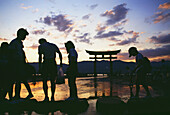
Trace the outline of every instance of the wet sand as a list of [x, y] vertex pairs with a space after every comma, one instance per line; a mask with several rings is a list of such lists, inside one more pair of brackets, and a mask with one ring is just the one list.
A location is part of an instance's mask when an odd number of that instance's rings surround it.
[[[96, 103], [97, 99], [89, 99], [89, 97], [93, 97], [95, 96], [94, 79], [93, 77], [80, 77], [82, 78], [77, 78], [76, 83], [77, 83], [78, 93], [78, 97], [80, 98], [84, 98], [88, 99], [89, 106], [86, 112], [78, 114], [81, 115], [95, 115], [100, 114], [96, 112]], [[127, 80], [126, 76], [125, 78], [113, 80], [113, 86], [112, 84], [113, 90], [113, 96], [116, 95], [118, 96], [126, 103], [130, 97], [130, 89], [128, 85], [129, 83]], [[110, 83], [108, 78], [106, 77], [108, 76], [101, 76], [97, 77], [97, 96], [101, 97], [104, 93], [105, 96], [109, 96], [110, 94]], [[55, 101], [64, 100], [69, 97], [69, 92], [68, 81], [69, 80], [65, 79], [65, 84], [59, 84], [61, 85], [56, 84], [55, 99]], [[45, 96], [44, 95], [44, 94], [42, 86], [42, 81], [40, 81], [35, 84], [34, 86], [30, 81], [30, 86], [35, 99], [38, 101], [43, 101]], [[22, 83], [21, 88], [21, 97], [24, 98], [28, 95], [28, 93], [24, 85]], [[154, 89], [150, 86], [149, 88], [152, 95], [152, 97], [156, 97], [160, 95], [161, 95], [160, 92]], [[144, 97], [146, 94], [142, 86], [140, 92], [140, 97]], [[48, 81], [49, 88], [48, 91], [48, 96], [51, 97], [51, 91], [50, 82]], [[62, 115], [64, 114], [59, 111], [57, 111], [53, 114]], [[32, 112], [31, 115], [39, 115], [38, 113], [34, 112]], [[134, 85], [133, 92], [135, 92], [135, 87]], [[51, 114], [53, 113], [49, 113], [49, 115]], [[27, 113], [25, 114], [27, 115]], [[7, 97], [8, 99], [8, 96]]]

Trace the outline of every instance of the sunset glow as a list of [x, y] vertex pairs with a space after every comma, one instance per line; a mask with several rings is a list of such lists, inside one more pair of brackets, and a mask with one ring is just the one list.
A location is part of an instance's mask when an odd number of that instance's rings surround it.
[[[128, 49], [132, 46], [136, 46], [141, 53], [145, 56], [149, 57], [150, 61], [161, 61], [161, 59], [170, 60], [170, 14], [170, 4], [169, 0], [161, 0], [157, 1], [151, 0], [141, 0], [143, 1], [135, 0], [84, 0], [86, 1], [78, 0], [64, 0], [60, 1], [54, 0], [0, 0], [0, 43], [5, 42], [9, 43], [12, 39], [16, 38], [16, 33], [19, 28], [25, 28], [28, 30], [29, 34], [24, 42], [24, 49], [26, 53], [27, 58], [29, 62], [38, 62], [38, 40], [41, 38], [46, 38], [50, 42], [55, 43], [59, 47], [61, 52], [63, 55], [63, 63], [68, 63], [66, 50], [63, 44], [69, 40], [73, 41], [79, 54], [78, 61], [89, 60], [89, 56], [85, 50], [99, 51], [116, 50], [122, 49], [118, 56], [118, 60], [127, 61], [134, 61], [134, 58], [128, 58]], [[60, 60], [57, 58], [58, 64]]]

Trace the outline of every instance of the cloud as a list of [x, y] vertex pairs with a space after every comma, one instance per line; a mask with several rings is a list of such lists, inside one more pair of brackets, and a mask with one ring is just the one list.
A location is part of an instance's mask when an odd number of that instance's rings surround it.
[[108, 20], [106, 22], [107, 25], [112, 25], [123, 20], [124, 19], [125, 19], [129, 9], [125, 7], [127, 5], [124, 3], [119, 5], [118, 5], [113, 8], [112, 10], [108, 11], [108, 10], [102, 14], [101, 15], [101, 16], [106, 17], [108, 17]]
[[35, 44], [32, 44], [34, 45], [28, 47], [26, 48], [37, 49], [39, 45]]
[[71, 31], [73, 28], [72, 29], [73, 24], [72, 20], [66, 19], [67, 16], [62, 14], [57, 15], [47, 16], [43, 18], [40, 18], [40, 20], [36, 22], [40, 22], [50, 26], [54, 26], [58, 28], [56, 29], [61, 32]]
[[122, 33], [118, 31], [110, 31], [107, 33], [105, 33], [95, 36], [95, 38], [106, 38], [110, 37], [119, 36], [123, 34], [124, 33]]
[[170, 18], [170, 13], [164, 14], [162, 13], [164, 12], [161, 13], [154, 16], [155, 18], [153, 20], [154, 23], [164, 22], [168, 22]]
[[24, 9], [25, 10], [30, 9], [28, 8], [32, 8], [32, 6], [27, 6], [27, 7], [23, 5], [25, 4], [22, 3], [20, 8]]
[[151, 44], [152, 42], [156, 44], [166, 44], [170, 43], [170, 33], [166, 35], [152, 36], [150, 39]]
[[76, 41], [83, 42], [91, 45], [92, 43], [90, 41], [91, 38], [87, 36], [89, 36], [89, 33], [84, 33], [83, 35], [79, 36], [74, 36], [76, 37]]
[[159, 9], [170, 9], [170, 2], [166, 2], [168, 3], [160, 4], [158, 8]]
[[170, 51], [169, 53], [170, 45], [166, 45], [164, 46], [160, 47], [162, 48], [150, 49], [140, 50], [140, 51], [144, 56], [151, 57], [165, 56], [169, 56], [168, 55], [170, 56]]
[[105, 31], [108, 27], [107, 26], [103, 26], [100, 24], [98, 24], [96, 28], [97, 34], [97, 35], [101, 35], [104, 31], [105, 33]]
[[0, 38], [0, 41], [7, 41], [9, 39], [4, 38]]
[[[142, 55], [147, 57], [150, 58], [158, 58], [158, 60], [163, 59], [162, 57], [165, 57], [166, 60], [170, 60], [170, 55], [169, 48], [170, 50], [170, 45], [167, 45], [163, 46], [159, 48], [151, 49], [153, 48], [149, 49], [139, 50], [139, 51]], [[127, 57], [130, 55], [127, 53], [120, 53], [119, 55], [121, 60], [128, 60], [131, 58]]]
[[150, 17], [145, 19], [145, 22], [148, 23], [152, 23], [153, 21], [154, 24], [162, 22], [167, 23], [165, 22], [169, 22], [170, 18], [170, 11], [169, 13], [170, 6], [170, 2], [162, 4], [160, 4], [158, 8], [159, 11], [154, 14], [154, 15]]
[[37, 8], [32, 11], [34, 13], [39, 12], [39, 9]]
[[115, 45], [124, 45], [132, 43], [137, 43], [136, 39], [138, 38], [140, 33], [138, 32], [130, 31], [126, 32], [125, 30], [125, 33], [130, 34], [132, 34], [132, 37], [127, 39], [128, 40], [123, 40], [120, 42]]
[[45, 33], [47, 31], [43, 30], [34, 30], [33, 29], [32, 34], [38, 35], [39, 33], [41, 35]]
[[120, 22], [116, 23], [113, 27], [117, 28], [121, 26], [126, 24], [128, 21], [126, 18], [125, 20], [123, 20]]
[[84, 16], [83, 15], [82, 19], [86, 20], [90, 18], [91, 14], [88, 14]]
[[110, 41], [115, 41], [113, 42], [121, 41], [116, 38], [112, 37], [112, 38], [107, 39]]
[[91, 5], [90, 8], [91, 10], [95, 9], [98, 5], [99, 4], [93, 4], [95, 5]]

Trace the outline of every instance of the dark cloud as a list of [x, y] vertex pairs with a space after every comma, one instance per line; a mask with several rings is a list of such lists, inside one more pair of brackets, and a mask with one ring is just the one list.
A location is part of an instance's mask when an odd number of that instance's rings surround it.
[[90, 18], [91, 14], [88, 14], [84, 16], [83, 15], [82, 19], [86, 20]]
[[129, 9], [125, 7], [127, 5], [124, 3], [122, 4], [121, 4], [117, 6], [115, 6], [112, 10], [108, 11], [104, 12], [106, 13], [101, 14], [101, 16], [106, 17], [108, 17], [108, 19], [106, 23], [108, 25], [112, 25], [123, 20], [124, 19], [125, 19]]
[[145, 56], [152, 57], [165, 56], [170, 56], [170, 50], [169, 52], [170, 46], [170, 45], [166, 45], [164, 46], [160, 47], [162, 48], [150, 49], [141, 50], [138, 52], [140, 52]]
[[65, 31], [70, 30], [68, 31], [72, 30], [72, 26], [73, 24], [72, 20], [70, 20], [66, 19], [66, 15], [61, 14], [57, 15], [47, 16], [43, 18], [40, 18], [40, 20], [35, 22], [40, 22], [46, 24], [50, 26], [54, 26], [57, 27], [57, 30], [65, 32]]
[[[139, 50], [139, 51], [142, 55], [147, 57], [150, 58], [157, 58], [161, 57], [166, 56], [170, 57], [170, 51], [169, 53], [170, 45], [166, 45], [164, 46], [163, 46], [159, 48], [151, 49], [153, 48], [149, 49]], [[130, 55], [127, 53], [120, 53], [119, 55], [119, 59], [124, 60], [126, 60], [130, 58], [128, 56]], [[169, 61], [169, 58], [168, 59]]]
[[91, 5], [90, 8], [91, 10], [95, 9], [98, 5], [99, 4], [93, 4], [95, 5]]
[[77, 39], [76, 40], [80, 42], [89, 43], [87, 44], [92, 44], [90, 41], [91, 38], [87, 36], [89, 36], [89, 33], [84, 33], [84, 34], [80, 36], [76, 36]]
[[98, 24], [96, 28], [97, 34], [97, 35], [101, 35], [104, 31], [105, 33], [105, 31], [108, 27], [107, 26], [103, 26], [100, 24]]
[[122, 33], [118, 31], [110, 31], [107, 33], [105, 33], [95, 36], [95, 38], [106, 38], [110, 37], [119, 36], [123, 34], [124, 33]]
[[170, 34], [168, 34], [166, 35], [153, 36], [150, 38], [150, 42], [152, 42], [156, 44], [166, 44], [170, 43]]
[[115, 24], [113, 27], [117, 28], [126, 24], [128, 21], [127, 19], [124, 20]]
[[158, 13], [156, 13], [153, 17], [153, 22], [155, 23], [164, 22], [168, 22], [170, 18], [170, 13], [160, 12]]
[[80, 32], [80, 30], [76, 30], [73, 32]]
[[71, 20], [66, 19], [66, 16], [61, 14], [53, 17], [54, 23], [53, 21], [55, 27], [56, 26], [57, 27], [59, 31], [64, 31], [71, 28], [72, 23], [73, 24]]
[[42, 35], [43, 34], [47, 31], [44, 30], [33, 30], [32, 33], [33, 34], [37, 35], [38, 34]]
[[127, 39], [128, 40], [123, 40], [115, 45], [124, 45], [132, 43], [137, 43], [136, 39], [139, 37], [139, 32], [129, 31], [130, 32], [126, 32], [124, 33], [133, 34], [132, 37]]
[[112, 41], [116, 41], [116, 42], [121, 40], [117, 40], [119, 39], [112, 37], [114, 38], [109, 38], [108, 40]]

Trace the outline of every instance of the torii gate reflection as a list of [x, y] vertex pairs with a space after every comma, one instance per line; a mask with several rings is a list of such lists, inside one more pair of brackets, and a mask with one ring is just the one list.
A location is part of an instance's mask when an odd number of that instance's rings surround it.
[[[112, 84], [113, 82], [111, 77], [113, 74], [113, 63], [112, 59], [117, 59], [117, 57], [112, 57], [112, 55], [116, 55], [122, 50], [108, 51], [90, 51], [86, 50], [86, 52], [90, 55], [94, 55], [94, 57], [90, 57], [89, 59], [94, 59], [94, 81], [95, 93], [95, 97], [97, 97], [97, 77], [96, 79], [97, 75], [96, 70], [96, 65], [97, 59], [110, 59], [110, 76], [109, 74], [110, 80], [110, 96], [112, 96], [112, 92], [113, 88], [112, 90]], [[99, 56], [101, 57], [96, 57]], [[108, 56], [110, 57], [105, 57]]]

